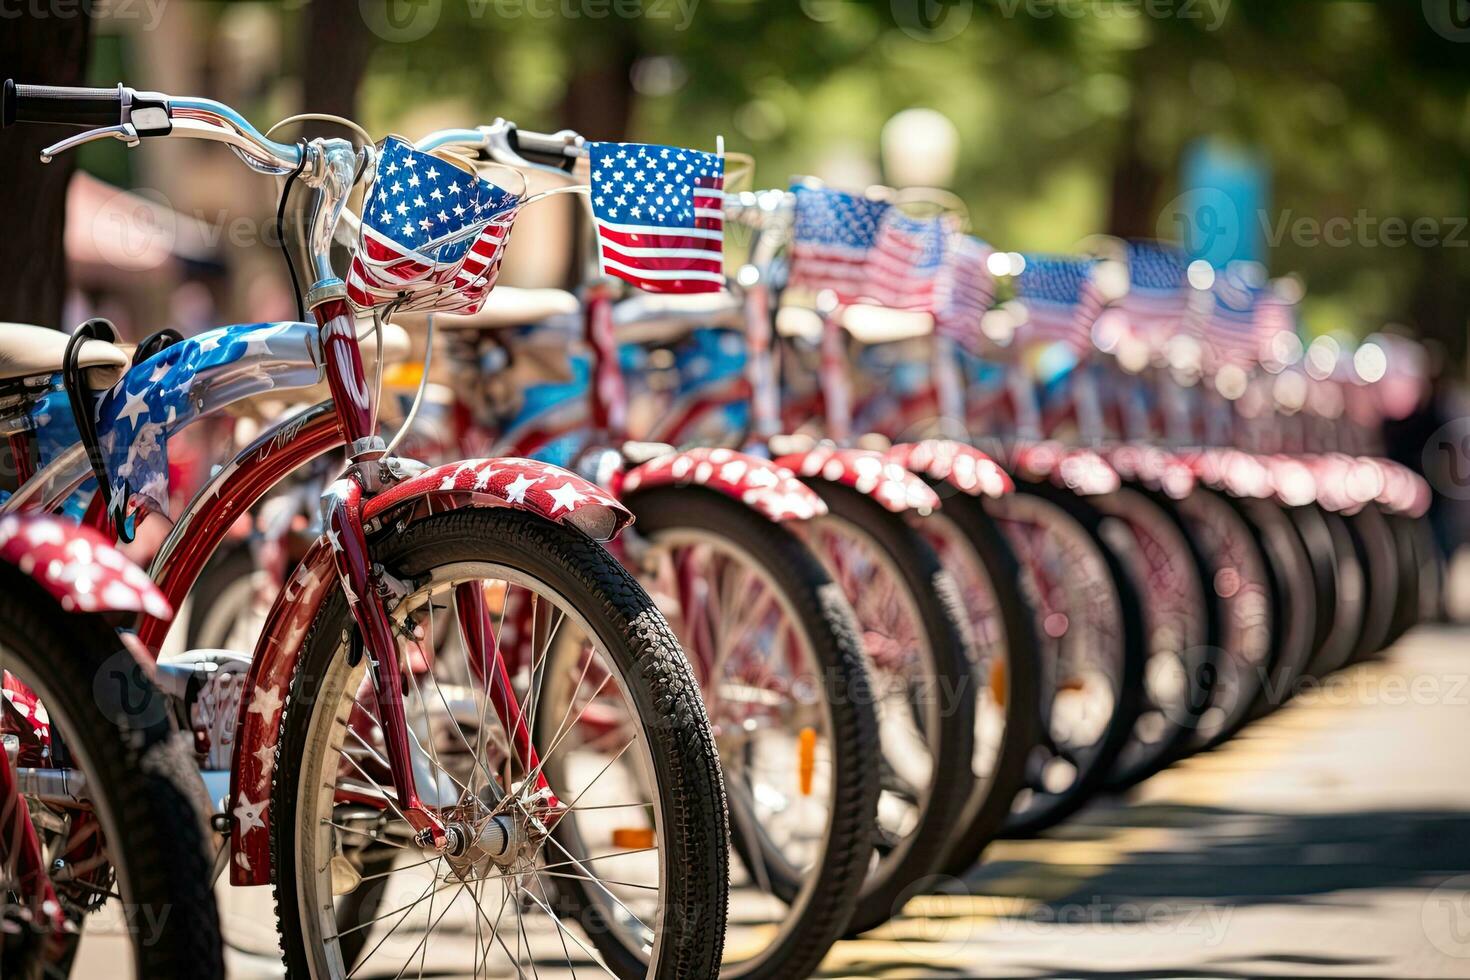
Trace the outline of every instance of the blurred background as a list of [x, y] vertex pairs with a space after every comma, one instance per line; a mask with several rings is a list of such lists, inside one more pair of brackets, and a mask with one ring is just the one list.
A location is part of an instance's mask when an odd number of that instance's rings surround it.
[[[530, 129], [572, 128], [592, 137], [712, 146], [717, 135], [757, 160], [752, 187], [779, 186], [808, 173], [839, 185], [945, 185], [967, 202], [973, 231], [1002, 249], [1067, 251], [1096, 234], [1173, 239], [1216, 266], [1247, 258], [1300, 278], [1302, 338], [1401, 333], [1425, 342], [1430, 393], [1390, 442], [1404, 463], [1425, 470], [1424, 447], [1447, 420], [1464, 416], [1456, 386], [1466, 378], [1470, 324], [1470, 6], [1465, 0], [1371, 2], [1300, 0], [287, 0], [281, 3], [135, 0], [12, 0], [0, 38], [8, 73], [23, 81], [113, 86], [216, 97], [263, 124], [303, 111], [354, 118], [375, 138], [511, 118]], [[276, 243], [272, 181], [245, 177], [230, 156], [198, 141], [161, 142], [142, 154], [102, 141], [43, 167], [36, 153], [54, 134], [21, 128], [0, 141], [0, 205], [19, 231], [0, 240], [12, 287], [0, 300], [0, 318], [72, 328], [91, 314], [109, 317], [132, 340], [169, 325], [190, 333], [209, 323], [290, 318], [294, 307]], [[541, 204], [518, 221], [502, 282], [521, 285], [571, 285], [577, 264], [570, 198]], [[1457, 501], [1470, 493], [1470, 441], [1439, 459], [1437, 521], [1446, 548], [1465, 540], [1470, 523]], [[311, 123], [282, 129], [287, 138], [324, 127]]]

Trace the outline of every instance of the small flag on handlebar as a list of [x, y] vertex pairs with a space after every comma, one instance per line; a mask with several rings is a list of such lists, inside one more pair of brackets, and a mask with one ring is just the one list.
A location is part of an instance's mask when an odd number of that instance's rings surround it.
[[599, 240], [600, 271], [654, 293], [692, 293], [720, 291], [724, 286], [723, 257], [723, 196], [724, 164], [723, 155], [659, 145], [596, 142], [588, 145], [591, 167], [591, 196]]

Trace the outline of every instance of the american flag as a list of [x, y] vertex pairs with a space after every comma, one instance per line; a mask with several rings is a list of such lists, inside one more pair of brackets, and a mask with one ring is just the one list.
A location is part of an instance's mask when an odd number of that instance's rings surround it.
[[933, 312], [935, 308], [935, 282], [941, 268], [951, 230], [943, 219], [937, 216], [920, 218], [907, 215], [895, 208], [889, 208], [880, 219], [865, 268], [866, 281], [863, 290], [867, 297], [883, 307]]
[[1129, 276], [1129, 292], [1118, 304], [1128, 320], [1131, 331], [1154, 347], [1158, 347], [1183, 328], [1189, 311], [1190, 287], [1188, 280], [1189, 257], [1184, 251], [1169, 243], [1150, 241], [1131, 241], [1126, 244]]
[[[507, 230], [520, 203], [519, 196], [417, 149], [397, 137], [386, 138], [376, 163], [374, 180], [365, 198], [357, 253], [353, 256], [347, 282], [349, 297], [361, 308], [417, 296], [409, 305], [423, 309], [426, 301], [436, 310], [455, 303], [454, 290], [461, 287], [460, 271], [472, 253], [480, 254], [483, 269], [494, 263], [484, 261], [485, 231], [492, 222], [500, 221]], [[503, 230], [495, 239], [502, 248], [505, 237]]]
[[843, 302], [851, 302], [862, 293], [867, 274], [866, 266], [881, 219], [889, 207], [886, 203], [827, 188], [799, 184], [793, 187], [795, 214], [788, 286], [814, 291], [833, 290]]
[[1104, 309], [1105, 301], [1093, 281], [1095, 259], [1032, 254], [1023, 255], [1024, 267], [1015, 282], [1017, 297], [1027, 312], [1027, 321], [1018, 329], [1018, 339], [1028, 342], [1058, 342], [1066, 344], [1079, 354], [1090, 348], [1092, 326]]
[[722, 155], [661, 145], [601, 142], [588, 144], [591, 168], [591, 196], [600, 245], [601, 270], [652, 293], [694, 293], [719, 291], [724, 287], [723, 258], [723, 196], [724, 162]]
[[988, 244], [972, 236], [954, 235], [947, 249], [935, 285], [934, 315], [936, 332], [973, 348], [978, 342], [980, 319], [993, 303], [995, 297], [994, 278], [988, 267], [988, 260], [994, 251]]
[[1251, 364], [1258, 359], [1260, 353], [1256, 322], [1257, 308], [1261, 290], [1247, 281], [1238, 270], [1228, 268], [1222, 271], [1218, 269], [1212, 291], [1214, 304], [1206, 326], [1206, 342], [1217, 363]]

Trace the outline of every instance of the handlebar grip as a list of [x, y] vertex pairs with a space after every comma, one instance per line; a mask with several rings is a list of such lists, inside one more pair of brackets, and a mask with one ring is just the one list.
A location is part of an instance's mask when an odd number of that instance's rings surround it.
[[508, 135], [508, 141], [512, 149], [528, 161], [559, 167], [569, 171], [574, 167], [577, 154], [575, 145], [569, 142], [567, 133], [543, 134], [514, 128]]
[[120, 87], [111, 89], [18, 84], [12, 78], [4, 82], [3, 107], [0, 111], [0, 126], [8, 127], [16, 123], [42, 123], [83, 127], [113, 126], [122, 122], [124, 90]]

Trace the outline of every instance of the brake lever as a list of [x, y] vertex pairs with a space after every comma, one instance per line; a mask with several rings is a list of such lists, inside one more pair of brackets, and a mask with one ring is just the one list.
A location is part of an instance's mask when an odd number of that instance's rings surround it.
[[40, 154], [40, 161], [44, 164], [49, 164], [58, 155], [95, 140], [106, 138], [115, 138], [130, 147], [138, 145], [140, 138], [135, 126], [130, 123], [122, 123], [117, 125], [90, 130], [69, 137], [43, 149]]

